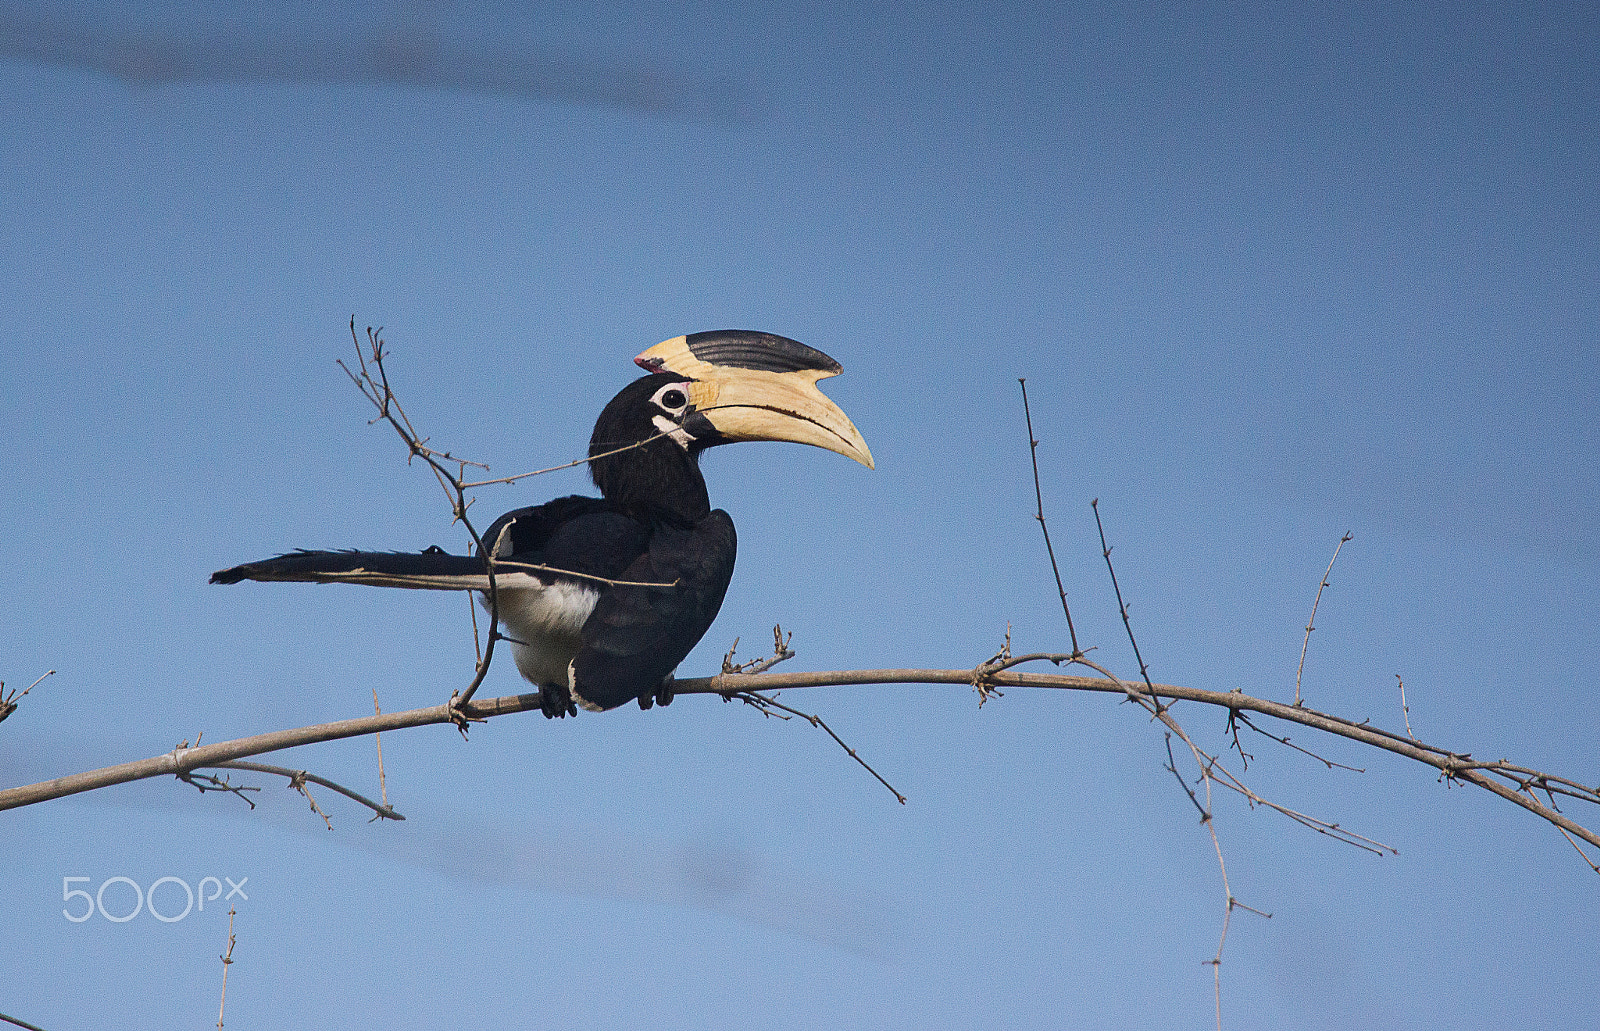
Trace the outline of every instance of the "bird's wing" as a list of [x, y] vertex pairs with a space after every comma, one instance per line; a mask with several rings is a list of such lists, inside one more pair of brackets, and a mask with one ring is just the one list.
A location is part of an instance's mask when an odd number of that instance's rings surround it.
[[581, 631], [582, 647], [572, 664], [572, 692], [587, 709], [608, 709], [654, 693], [707, 631], [719, 610], [735, 565], [736, 537], [733, 522], [719, 509], [692, 527], [658, 525], [650, 537], [648, 548], [617, 579], [671, 585], [655, 587], [612, 586], [603, 591]]
[[607, 500], [573, 496], [504, 514], [481, 535], [486, 548], [494, 551], [498, 565], [511, 571], [525, 565], [544, 566], [559, 579], [558, 571], [567, 571], [586, 578], [627, 579], [622, 574], [648, 549], [651, 529]]

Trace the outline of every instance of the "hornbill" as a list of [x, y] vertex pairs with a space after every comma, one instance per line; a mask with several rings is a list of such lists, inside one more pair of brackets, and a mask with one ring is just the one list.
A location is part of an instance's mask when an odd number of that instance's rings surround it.
[[[539, 687], [545, 716], [610, 709], [637, 698], [642, 707], [670, 700], [671, 673], [711, 626], [722, 602], [735, 565], [736, 535], [728, 513], [712, 509], [697, 458], [708, 447], [749, 440], [791, 441], [823, 447], [873, 468], [871, 452], [850, 419], [817, 388], [817, 380], [839, 374], [841, 365], [818, 350], [781, 336], [747, 331], [718, 331], [675, 337], [645, 351], [634, 360], [649, 373], [624, 387], [602, 410], [588, 446], [590, 474], [603, 497], [570, 496], [503, 514], [480, 537], [493, 556], [494, 605], [522, 676]], [[215, 572], [210, 582], [228, 584], [243, 580], [348, 583], [418, 589], [478, 591], [487, 608], [491, 566], [481, 554], [454, 555], [435, 547], [419, 553], [304, 550]]]

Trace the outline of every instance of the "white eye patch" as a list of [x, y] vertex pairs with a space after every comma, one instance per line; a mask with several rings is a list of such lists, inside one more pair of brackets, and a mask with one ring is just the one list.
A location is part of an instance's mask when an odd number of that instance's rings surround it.
[[666, 412], [675, 416], [681, 416], [689, 404], [687, 384], [672, 382], [658, 389], [651, 399], [656, 406]]
[[670, 382], [657, 390], [651, 397], [651, 401], [663, 414], [653, 414], [652, 423], [658, 431], [669, 436], [683, 449], [688, 450], [695, 437], [681, 426], [681, 420], [690, 409], [689, 384], [681, 382]]

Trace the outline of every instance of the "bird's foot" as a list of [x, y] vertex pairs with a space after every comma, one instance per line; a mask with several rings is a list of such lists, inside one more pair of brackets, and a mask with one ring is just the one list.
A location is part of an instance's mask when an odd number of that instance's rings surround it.
[[540, 687], [541, 709], [547, 719], [563, 718], [568, 715], [576, 715], [577, 708], [572, 698], [570, 690], [564, 685], [545, 684]]
[[670, 705], [675, 696], [673, 689], [674, 677], [669, 674], [661, 683], [653, 696], [648, 694], [641, 695], [638, 699], [639, 706], [643, 710], [648, 710], [656, 704], [663, 706]]

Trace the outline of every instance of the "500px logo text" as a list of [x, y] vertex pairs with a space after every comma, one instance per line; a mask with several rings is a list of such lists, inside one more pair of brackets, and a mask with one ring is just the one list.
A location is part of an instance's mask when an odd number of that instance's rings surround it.
[[[235, 881], [231, 878], [203, 877], [195, 890], [183, 879], [173, 876], [164, 876], [153, 882], [147, 890], [127, 876], [115, 876], [104, 880], [94, 894], [84, 888], [73, 888], [74, 883], [92, 883], [92, 878], [86, 876], [68, 877], [63, 876], [63, 902], [84, 907], [78, 913], [68, 906], [62, 909], [63, 916], [70, 921], [80, 923], [89, 920], [96, 911], [107, 920], [117, 923], [129, 922], [145, 909], [160, 922], [173, 923], [182, 920], [194, 909], [203, 910], [206, 902], [221, 899], [226, 902], [238, 897], [249, 900], [243, 889], [249, 877]], [[162, 908], [157, 908], [157, 890], [162, 888]], [[116, 889], [111, 892], [111, 911], [107, 907], [107, 889]], [[180, 896], [185, 901], [182, 910], [175, 904]], [[132, 900], [127, 899], [128, 888], [133, 894]], [[229, 890], [223, 896], [223, 881]]]

